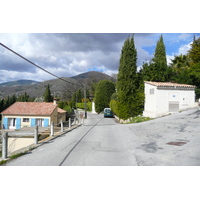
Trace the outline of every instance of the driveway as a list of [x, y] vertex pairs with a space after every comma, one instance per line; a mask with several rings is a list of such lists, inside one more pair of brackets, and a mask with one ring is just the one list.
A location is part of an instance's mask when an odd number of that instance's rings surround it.
[[54, 166], [190, 166], [200, 166], [200, 111], [197, 107], [190, 110], [136, 124], [119, 124], [112, 118], [103, 118], [103, 115], [88, 113], [88, 119], [85, 120], [82, 126], [35, 149], [28, 154], [20, 157], [6, 164], [15, 166], [18, 165], [45, 166], [49, 165]]

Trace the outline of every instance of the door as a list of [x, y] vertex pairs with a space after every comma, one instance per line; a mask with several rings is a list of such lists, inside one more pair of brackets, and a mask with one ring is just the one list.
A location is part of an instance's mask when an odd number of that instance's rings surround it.
[[169, 112], [178, 112], [179, 110], [179, 102], [177, 101], [169, 101]]
[[10, 118], [8, 119], [9, 129], [15, 129], [16, 127], [16, 118]]
[[179, 110], [180, 95], [180, 92], [169, 92], [168, 95], [168, 100], [169, 112], [178, 112]]

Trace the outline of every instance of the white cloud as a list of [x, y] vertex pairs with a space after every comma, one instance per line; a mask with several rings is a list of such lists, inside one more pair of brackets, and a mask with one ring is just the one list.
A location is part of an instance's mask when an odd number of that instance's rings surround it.
[[188, 44], [183, 45], [182, 44], [178, 50], [178, 55], [183, 54], [184, 55], [188, 53], [188, 51], [191, 47], [191, 43]]
[[[122, 47], [127, 37], [133, 35], [128, 33], [120, 34], [64, 34], [28, 34], [30, 33], [18, 34], [13, 33], [9, 34], [0, 34], [0, 42], [4, 44], [41, 67], [60, 77], [71, 77], [90, 70], [95, 70], [103, 72], [110, 75], [118, 72], [119, 62]], [[1, 56], [0, 63], [0, 70], [4, 70], [8, 73], [1, 73], [1, 81], [10, 81], [10, 79], [21, 79], [21, 77], [42, 81], [55, 78], [22, 59], [0, 46], [0, 52]], [[137, 64], [139, 69], [142, 66], [143, 62], [148, 61], [152, 58], [153, 51], [160, 34], [151, 34], [134, 34], [135, 46], [137, 50]], [[185, 41], [189, 43], [189, 38], [190, 34], [164, 34], [168, 41]], [[170, 45], [171, 52], [175, 52], [185, 54], [189, 48], [189, 44], [178, 47], [178, 42], [168, 42], [167, 45]], [[168, 64], [169, 63], [174, 54], [168, 53], [172, 55], [167, 57]], [[173, 47], [174, 43], [176, 46], [175, 50]]]
[[171, 58], [173, 60], [174, 59], [174, 55], [169, 55], [165, 56], [167, 57], [167, 64], [170, 65], [168, 64], [172, 63]]
[[178, 38], [178, 39], [183, 40], [188, 40], [189, 39], [190, 41], [191, 36], [193, 35], [189, 33], [183, 33], [179, 35]]

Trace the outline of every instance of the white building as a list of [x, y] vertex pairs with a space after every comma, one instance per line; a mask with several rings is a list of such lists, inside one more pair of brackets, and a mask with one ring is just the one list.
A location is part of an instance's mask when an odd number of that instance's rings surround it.
[[195, 86], [191, 85], [166, 82], [151, 82], [145, 81], [145, 104], [143, 114], [143, 116], [147, 117], [154, 118], [165, 115], [169, 113], [177, 112], [181, 110], [183, 110], [194, 107], [196, 106], [195, 99]]

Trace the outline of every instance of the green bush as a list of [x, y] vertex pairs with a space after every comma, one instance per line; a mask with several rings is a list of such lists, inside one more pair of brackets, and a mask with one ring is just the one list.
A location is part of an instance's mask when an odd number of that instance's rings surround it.
[[67, 111], [67, 114], [71, 114], [72, 113], [72, 109], [70, 105], [65, 105], [63, 109], [63, 110]]
[[124, 104], [116, 100], [111, 100], [110, 103], [110, 107], [113, 113], [119, 117], [120, 119], [124, 119], [125, 120], [129, 118], [129, 112], [130, 110], [128, 106], [126, 105], [128, 104]]
[[105, 109], [103, 108], [109, 107], [109, 105], [111, 98], [112, 94], [115, 93], [115, 85], [112, 81], [106, 80], [102, 80], [100, 81], [99, 81], [95, 91], [95, 108], [96, 112], [100, 113], [101, 112]]
[[117, 101], [113, 99], [113, 100], [110, 101], [110, 107], [112, 111], [115, 115], [118, 115], [117, 105]]
[[[87, 111], [92, 111], [92, 102], [88, 102], [86, 105], [87, 107]], [[86, 104], [82, 103], [77, 103], [76, 106], [77, 104], [77, 108], [84, 109], [84, 105]]]
[[58, 103], [58, 107], [62, 109], [64, 109], [64, 107], [65, 107], [69, 104], [65, 101], [59, 101]]

